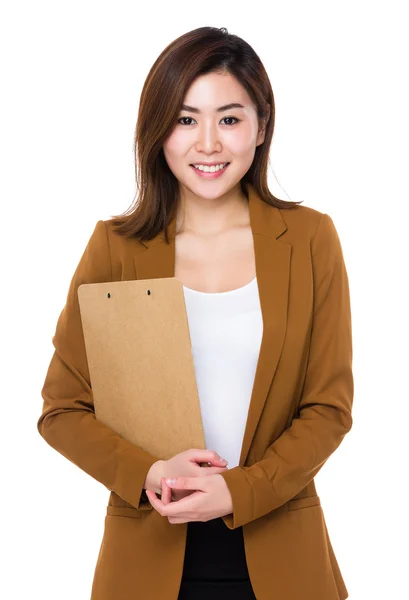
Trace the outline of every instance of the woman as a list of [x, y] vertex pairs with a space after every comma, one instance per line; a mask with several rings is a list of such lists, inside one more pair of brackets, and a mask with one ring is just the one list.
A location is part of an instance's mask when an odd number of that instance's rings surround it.
[[[49, 444], [110, 490], [105, 529], [93, 581], [91, 600], [127, 600], [131, 598], [195, 599], [220, 598], [270, 600], [343, 600], [349, 596], [330, 542], [314, 478], [352, 426], [353, 379], [351, 322], [348, 281], [340, 242], [331, 218], [324, 213], [273, 197], [267, 186], [268, 156], [274, 128], [274, 99], [269, 79], [258, 56], [246, 42], [222, 29], [203, 27], [179, 37], [166, 48], [153, 65], [142, 91], [135, 142], [139, 202], [128, 212], [113, 219], [98, 222], [73, 277], [53, 341], [55, 349], [42, 391], [44, 405], [37, 429]], [[189, 449], [165, 461], [132, 444], [96, 420], [76, 292], [81, 283], [157, 278], [177, 277], [183, 285], [207, 449]]]

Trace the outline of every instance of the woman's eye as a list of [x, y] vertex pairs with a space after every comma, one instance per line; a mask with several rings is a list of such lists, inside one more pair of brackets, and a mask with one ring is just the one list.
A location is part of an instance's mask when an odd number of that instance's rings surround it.
[[[223, 119], [221, 120], [233, 120], [237, 122], [239, 122], [239, 119], [238, 119], [234, 117], [226, 117]], [[232, 125], [234, 124], [236, 123], [232, 123]]]
[[[180, 117], [182, 118], [178, 119], [178, 123], [182, 124], [183, 125], [187, 124], [185, 123], [181, 123], [182, 120], [193, 120], [192, 118], [188, 117]], [[189, 122], [188, 124], [190, 124]]]
[[[192, 123], [182, 123], [181, 121], [183, 120], [194, 121], [194, 119], [190, 117], [182, 117], [177, 121], [182, 125], [189, 125]], [[240, 120], [240, 119], [233, 117], [226, 117], [221, 120], [234, 120], [235, 122], [239, 122]], [[234, 123], [227, 123], [229, 126], [236, 124]]]

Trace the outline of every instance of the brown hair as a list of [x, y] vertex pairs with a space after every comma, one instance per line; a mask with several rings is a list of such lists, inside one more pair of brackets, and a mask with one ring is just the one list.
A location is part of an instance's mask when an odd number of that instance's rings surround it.
[[[186, 94], [190, 86], [198, 76], [212, 72], [229, 73], [237, 79], [246, 90], [256, 107], [259, 123], [270, 115], [266, 127], [264, 142], [256, 147], [253, 163], [240, 182], [243, 193], [248, 198], [246, 183], [251, 183], [264, 202], [281, 209], [293, 208], [302, 202], [286, 201], [275, 197], [268, 189], [267, 180], [268, 161], [275, 120], [275, 106], [272, 88], [266, 71], [259, 57], [249, 44], [239, 37], [228, 33], [227, 29], [207, 26], [195, 29], [181, 36], [169, 44], [158, 57], [149, 72], [143, 87], [141, 95], [134, 141], [135, 170], [137, 190], [133, 204], [122, 214], [114, 217], [112, 221], [113, 228], [118, 234], [129, 237], [136, 236], [143, 241], [151, 239], [164, 229], [166, 242], [168, 242], [168, 224], [175, 215], [179, 188], [179, 182], [168, 167], [162, 148], [164, 142], [173, 130]], [[135, 204], [135, 198], [139, 193], [139, 202]]]

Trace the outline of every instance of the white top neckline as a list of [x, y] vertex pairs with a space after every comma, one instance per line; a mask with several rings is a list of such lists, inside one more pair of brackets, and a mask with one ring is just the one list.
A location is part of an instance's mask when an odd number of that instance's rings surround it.
[[223, 292], [205, 292], [196, 290], [189, 288], [184, 285], [183, 284], [183, 289], [191, 293], [200, 295], [211, 296], [222, 296], [239, 292], [247, 288], [253, 284], [255, 281], [256, 283], [257, 276], [255, 276], [250, 282], [241, 287], [230, 290]]

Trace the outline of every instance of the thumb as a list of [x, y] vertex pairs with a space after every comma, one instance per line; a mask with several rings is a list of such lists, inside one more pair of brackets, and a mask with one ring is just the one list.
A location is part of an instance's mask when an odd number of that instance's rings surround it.
[[226, 466], [228, 462], [227, 460], [223, 458], [216, 452], [212, 450], [195, 450], [193, 458], [196, 462], [199, 462], [205, 464], [209, 463], [213, 464], [217, 464], [222, 466]]

